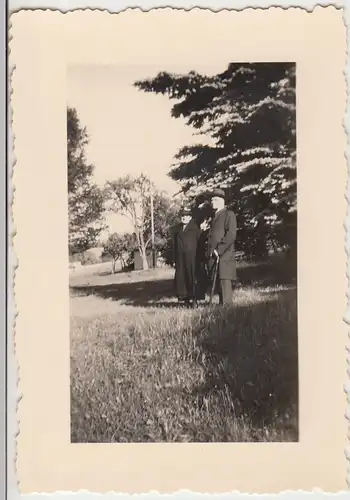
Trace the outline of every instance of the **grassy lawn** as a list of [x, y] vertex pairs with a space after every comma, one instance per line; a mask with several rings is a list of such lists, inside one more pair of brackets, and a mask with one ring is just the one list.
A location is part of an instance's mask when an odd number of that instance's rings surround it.
[[295, 283], [290, 281], [283, 261], [279, 269], [277, 264], [252, 265], [241, 264], [239, 271], [240, 284], [235, 292], [234, 304], [230, 308], [202, 307], [195, 311], [178, 307], [173, 295], [173, 270], [165, 269], [110, 275], [108, 265], [71, 275], [71, 438], [73, 442], [157, 442], [298, 441], [297, 293]]

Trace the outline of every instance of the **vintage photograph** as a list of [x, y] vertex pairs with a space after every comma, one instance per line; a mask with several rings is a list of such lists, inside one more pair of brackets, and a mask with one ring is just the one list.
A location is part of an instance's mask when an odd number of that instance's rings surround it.
[[311, 10], [277, 7], [213, 12], [208, 9], [128, 9], [118, 14], [84, 9], [64, 14], [52, 11], [20, 11], [11, 20], [11, 105], [13, 112], [13, 246], [16, 259], [14, 295], [16, 313], [12, 345], [15, 358], [13, 379], [17, 384], [15, 470], [21, 494], [90, 491], [99, 495], [158, 494], [274, 494], [291, 491], [342, 491], [346, 489], [347, 395], [345, 391], [348, 326], [344, 321], [348, 288], [345, 246], [347, 137], [344, 121], [346, 97], [346, 28], [342, 9], [321, 6]]
[[297, 242], [296, 65], [290, 62], [227, 63], [220, 73], [197, 67], [186, 73], [145, 66], [77, 66], [68, 68], [67, 137], [68, 170], [71, 397], [71, 441], [76, 443], [147, 442], [298, 442]]

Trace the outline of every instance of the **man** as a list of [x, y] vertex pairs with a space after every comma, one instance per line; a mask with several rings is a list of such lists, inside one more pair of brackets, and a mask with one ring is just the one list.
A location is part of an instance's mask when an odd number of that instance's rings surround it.
[[237, 227], [236, 217], [233, 211], [227, 209], [225, 202], [225, 192], [221, 189], [215, 188], [209, 195], [214, 213], [208, 237], [208, 257], [211, 269], [213, 270], [216, 259], [219, 258], [218, 276], [219, 284], [219, 296], [221, 305], [232, 304], [233, 295], [232, 282], [236, 280], [235, 243]]
[[183, 209], [180, 214], [181, 219], [181, 223], [175, 228], [173, 240], [173, 246], [175, 269], [175, 276], [174, 281], [176, 294], [180, 302], [184, 302], [189, 305], [191, 301], [194, 308], [197, 306], [196, 285], [197, 261], [196, 257], [199, 237], [201, 232], [199, 226], [192, 217], [192, 213], [190, 209]]

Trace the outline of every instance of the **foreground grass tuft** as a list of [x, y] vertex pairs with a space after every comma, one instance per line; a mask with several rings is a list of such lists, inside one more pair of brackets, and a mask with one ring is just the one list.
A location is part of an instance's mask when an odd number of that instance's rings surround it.
[[71, 436], [72, 442], [155, 442], [292, 441], [298, 439], [297, 414], [298, 391], [296, 290], [243, 288], [237, 291], [233, 307], [221, 309], [215, 306], [194, 311], [172, 307], [130, 307], [108, 299], [90, 295], [72, 298], [71, 339]]

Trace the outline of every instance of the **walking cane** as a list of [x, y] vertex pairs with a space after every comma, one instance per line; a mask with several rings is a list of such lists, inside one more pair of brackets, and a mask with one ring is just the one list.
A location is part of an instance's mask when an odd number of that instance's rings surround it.
[[219, 260], [219, 256], [217, 256], [215, 263], [213, 280], [212, 285], [210, 297], [209, 304], [210, 306], [212, 303], [212, 301], [215, 290], [217, 277], [218, 268]]

